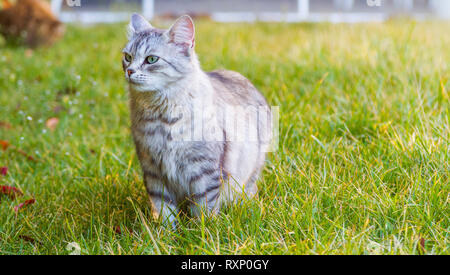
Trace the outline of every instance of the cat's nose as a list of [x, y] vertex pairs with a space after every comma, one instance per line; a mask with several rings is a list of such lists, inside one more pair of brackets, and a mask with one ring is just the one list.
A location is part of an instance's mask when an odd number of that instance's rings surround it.
[[127, 73], [129, 77], [130, 76], [135, 73], [135, 70], [131, 69], [127, 69]]

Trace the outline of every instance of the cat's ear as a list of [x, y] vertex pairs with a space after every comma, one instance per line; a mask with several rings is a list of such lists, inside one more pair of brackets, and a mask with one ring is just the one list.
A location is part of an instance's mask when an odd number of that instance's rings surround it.
[[129, 39], [133, 37], [134, 34], [138, 33], [147, 29], [153, 28], [152, 26], [145, 18], [138, 14], [134, 13], [131, 18], [131, 20], [128, 26], [128, 37]]
[[179, 18], [176, 21], [172, 26], [167, 33], [170, 41], [177, 44], [186, 45], [191, 48], [193, 48], [195, 43], [195, 29], [193, 21], [190, 16], [184, 15]]

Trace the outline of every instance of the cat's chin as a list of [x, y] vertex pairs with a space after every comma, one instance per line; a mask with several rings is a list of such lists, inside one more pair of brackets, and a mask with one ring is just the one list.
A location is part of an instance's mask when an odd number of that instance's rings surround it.
[[129, 85], [130, 83], [130, 88], [134, 91], [143, 93], [148, 92], [152, 92], [154, 91], [150, 89], [144, 85], [140, 84], [135, 84], [130, 82]]

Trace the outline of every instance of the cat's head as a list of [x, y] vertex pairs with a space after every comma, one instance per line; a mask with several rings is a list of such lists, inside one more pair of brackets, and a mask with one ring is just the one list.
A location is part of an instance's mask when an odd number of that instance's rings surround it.
[[155, 28], [144, 18], [138, 14], [134, 14], [128, 27], [128, 37], [129, 41], [123, 51], [123, 58], [122, 62], [126, 78], [134, 90], [141, 92], [163, 91], [195, 71], [198, 65], [197, 58], [194, 51], [194, 41], [195, 33], [193, 21], [188, 15], [182, 16], [167, 30], [163, 30]]

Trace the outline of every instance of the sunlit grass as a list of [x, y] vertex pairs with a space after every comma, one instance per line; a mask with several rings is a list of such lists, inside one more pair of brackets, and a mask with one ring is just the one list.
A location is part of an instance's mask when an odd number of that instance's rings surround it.
[[[449, 144], [450, 36], [448, 23], [394, 21], [383, 24], [334, 25], [328, 24], [220, 24], [202, 21], [197, 24], [197, 52], [205, 70], [225, 68], [241, 72], [259, 88], [272, 105], [280, 106], [280, 130], [279, 151], [271, 153], [259, 185], [259, 198], [227, 209], [214, 220], [181, 219], [179, 231], [168, 230], [152, 221], [138, 163], [130, 135], [126, 86], [121, 68], [121, 50], [125, 42], [125, 25], [68, 28], [67, 36], [54, 47], [32, 52], [3, 44], [0, 48], [0, 120], [12, 125], [12, 129], [0, 128], [0, 137], [36, 158], [37, 162], [29, 161], [15, 150], [0, 151], [0, 165], [9, 167], [8, 175], [0, 178], [0, 185], [19, 186], [25, 195], [14, 202], [3, 196], [0, 205], [0, 254], [24, 253], [67, 254], [66, 244], [77, 241], [84, 254], [365, 254], [373, 253], [394, 254], [449, 254], [450, 148]], [[37, 202], [14, 214], [14, 207], [32, 196]], [[60, 120], [54, 132], [46, 128], [45, 121], [55, 116]]]

